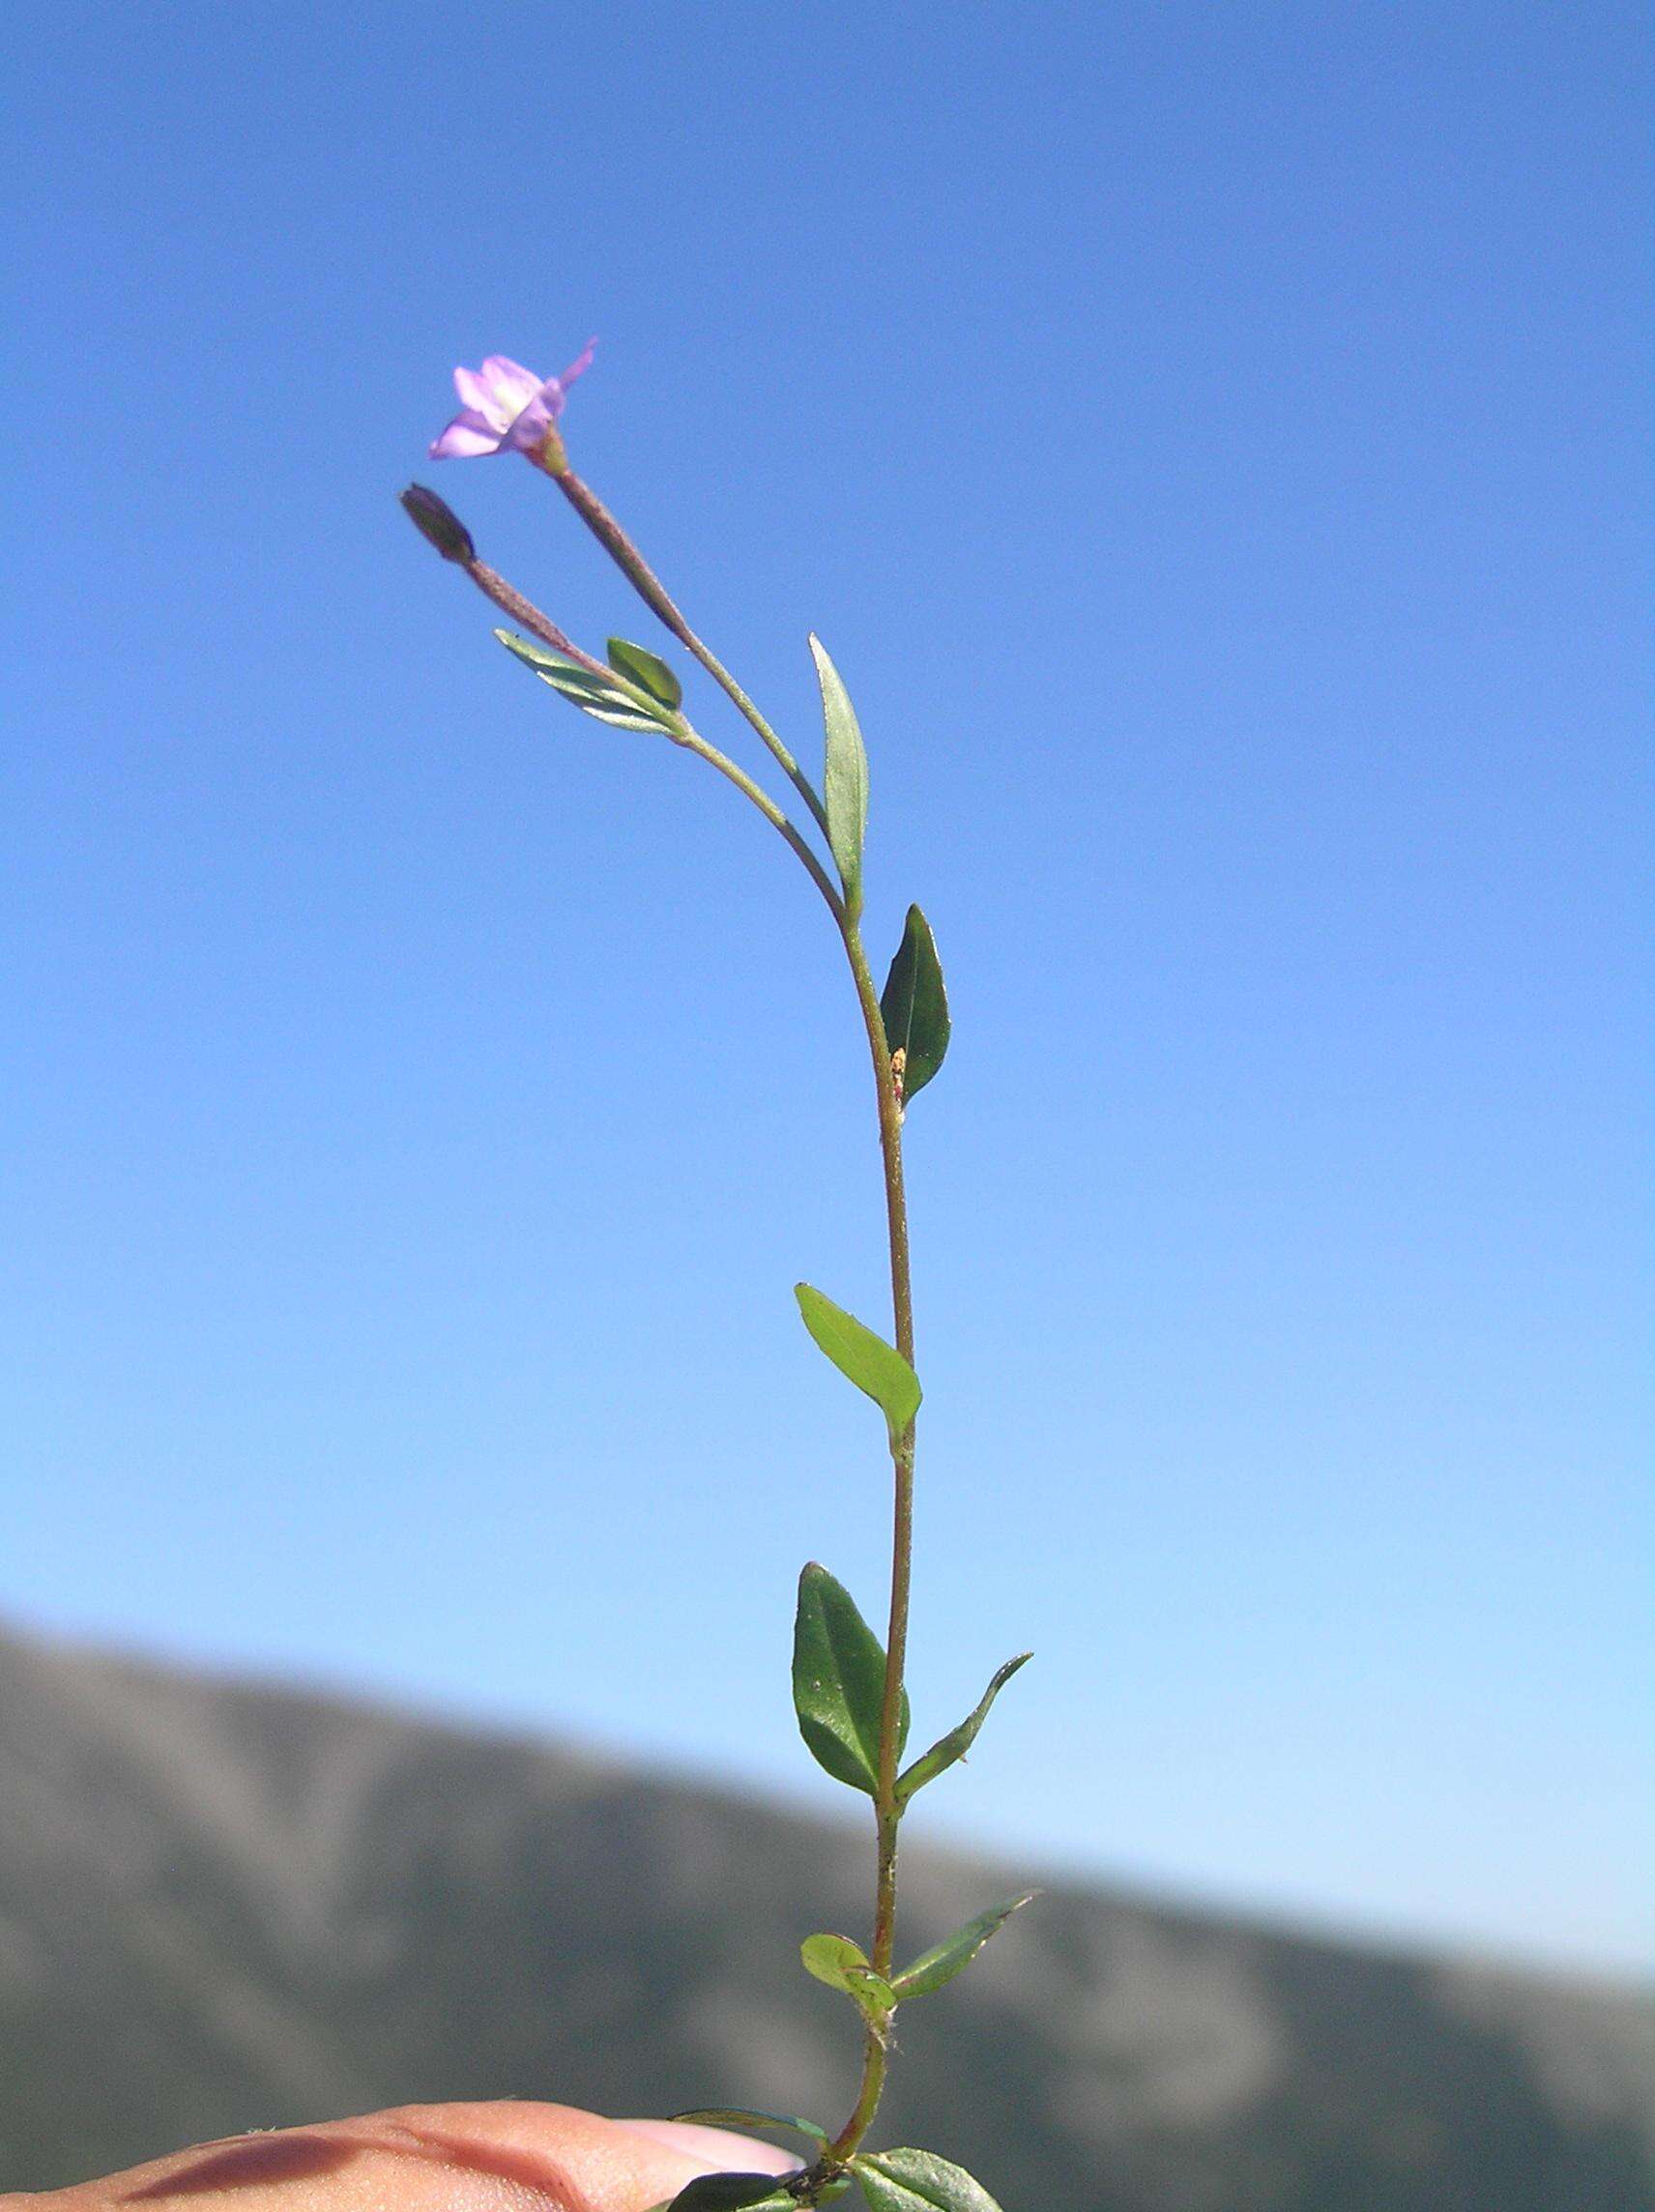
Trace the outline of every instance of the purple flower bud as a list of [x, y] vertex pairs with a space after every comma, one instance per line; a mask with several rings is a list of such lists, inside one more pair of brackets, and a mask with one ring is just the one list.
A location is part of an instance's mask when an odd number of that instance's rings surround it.
[[505, 356], [488, 357], [477, 371], [457, 366], [452, 375], [462, 409], [429, 448], [430, 458], [476, 457], [512, 450], [532, 456], [544, 445], [566, 404], [566, 389], [591, 364], [595, 341], [590, 341], [579, 357], [560, 376], [544, 379]]
[[475, 544], [468, 530], [443, 500], [431, 490], [419, 484], [410, 484], [399, 496], [400, 503], [419, 530], [446, 560], [468, 567], [476, 561]]

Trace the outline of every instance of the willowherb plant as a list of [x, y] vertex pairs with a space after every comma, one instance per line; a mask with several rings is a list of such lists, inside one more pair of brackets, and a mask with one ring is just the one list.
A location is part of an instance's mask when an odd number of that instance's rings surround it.
[[912, 906], [883, 991], [877, 989], [860, 935], [869, 768], [857, 717], [828, 653], [811, 636], [827, 737], [820, 793], [753, 701], [694, 631], [621, 525], [572, 469], [559, 426], [569, 384], [591, 364], [591, 344], [562, 376], [544, 380], [503, 356], [453, 373], [462, 410], [429, 448], [434, 459], [518, 451], [553, 481], [661, 624], [729, 697], [795, 788], [828, 856], [758, 783], [689, 723], [678, 675], [652, 651], [615, 636], [603, 661], [584, 651], [479, 557], [469, 532], [435, 492], [413, 484], [400, 497], [416, 527], [516, 625], [494, 635], [558, 695], [602, 724], [659, 736], [698, 756], [730, 781], [787, 842], [819, 892], [844, 946], [871, 1056], [882, 1154], [892, 1303], [892, 1338], [888, 1341], [806, 1283], [795, 1288], [805, 1328], [825, 1354], [884, 1413], [893, 1472], [893, 1534], [887, 1638], [883, 1647], [846, 1590], [821, 1564], [807, 1564], [799, 1580], [793, 1656], [793, 1696], [802, 1740], [828, 1774], [871, 1798], [877, 1846], [871, 1942], [824, 1932], [800, 1946], [805, 1970], [845, 1996], [860, 2020], [863, 2069], [855, 2108], [836, 2133], [809, 2119], [735, 2108], [682, 2111], [679, 2119], [803, 2138], [806, 2163], [789, 2176], [733, 2171], [696, 2178], [673, 2201], [673, 2212], [786, 2212], [829, 2201], [856, 2182], [873, 2212], [999, 2212], [987, 2191], [959, 2166], [920, 2148], [863, 2149], [885, 2087], [897, 2008], [944, 1987], [1033, 1893], [993, 1906], [905, 1965], [895, 1959], [898, 1830], [913, 1797], [969, 1751], [1000, 1691], [1030, 1654], [1011, 1659], [995, 1674], [974, 1711], [906, 1764], [910, 1713], [904, 1679], [909, 1622], [916, 1414], [919, 1411], [903, 1162], [904, 1113], [944, 1064], [950, 1018], [932, 930], [918, 905]]

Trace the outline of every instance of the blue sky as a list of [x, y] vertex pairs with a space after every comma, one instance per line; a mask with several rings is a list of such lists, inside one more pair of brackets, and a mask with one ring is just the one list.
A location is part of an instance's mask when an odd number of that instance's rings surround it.
[[[438, 483], [494, 561], [588, 642], [651, 626], [547, 484], [514, 460], [427, 465], [453, 364], [503, 349], [550, 371], [599, 334], [566, 422], [575, 457], [801, 753], [818, 743], [806, 630], [824, 634], [856, 697], [873, 755], [869, 938], [882, 964], [912, 897], [932, 914], [952, 985], [955, 1050], [910, 1121], [924, 1422], [914, 1681], [920, 1729], [950, 1724], [1007, 1651], [1037, 1647], [970, 1765], [924, 1801], [932, 1834], [1265, 1911], [1600, 1965], [1651, 1963], [1646, 1291], [1639, 1050], [1642, 275], [1644, 59], [1631, 7], [678, 5], [61, 10], [18, 27], [10, 499], [6, 1289], [10, 1366], [0, 1616], [144, 1648], [391, 1693], [832, 1802], [793, 1733], [785, 1669], [795, 1572], [821, 1556], [878, 1610], [886, 1517], [878, 1418], [812, 1352], [788, 1294], [800, 1274], [877, 1321], [883, 1259], [864, 1051], [827, 918], [773, 837], [686, 756], [583, 722], [497, 651], [485, 603], [423, 549], [392, 504], [411, 475]], [[758, 766], [702, 684], [697, 714]]]

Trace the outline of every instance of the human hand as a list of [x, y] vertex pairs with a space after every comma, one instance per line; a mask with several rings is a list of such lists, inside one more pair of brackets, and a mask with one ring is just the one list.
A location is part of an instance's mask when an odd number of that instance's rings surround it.
[[200, 2211], [236, 2212], [641, 2212], [670, 2199], [698, 2174], [723, 2170], [788, 2172], [797, 2168], [798, 2158], [771, 2145], [713, 2129], [661, 2121], [612, 2121], [573, 2108], [535, 2103], [498, 2102], [407, 2107], [307, 2128], [235, 2137], [186, 2150], [118, 2174], [56, 2191], [0, 2198], [14, 2212], [189, 2212], [190, 2199], [207, 2199]]

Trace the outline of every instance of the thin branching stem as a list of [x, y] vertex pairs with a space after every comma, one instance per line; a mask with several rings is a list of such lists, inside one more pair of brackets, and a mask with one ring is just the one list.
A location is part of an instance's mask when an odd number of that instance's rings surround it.
[[[877, 1972], [888, 1977], [893, 1960], [897, 1895], [897, 1843], [902, 1809], [896, 1794], [901, 1712], [909, 1624], [913, 1540], [915, 1425], [911, 1422], [893, 1449], [893, 1504], [890, 1599], [875, 1803], [877, 1851], [875, 1918], [870, 1959]], [[857, 928], [850, 922], [842, 930], [873, 1061], [883, 1165], [895, 1347], [913, 1366], [915, 1350], [910, 1251], [902, 1153], [902, 1112], [878, 994]], [[847, 2159], [861, 2142], [877, 2111], [888, 2064], [886, 2031], [870, 2023], [865, 2035], [861, 2082], [855, 2110], [829, 2148], [832, 2159]]]
[[617, 682], [614, 672], [573, 642], [557, 625], [501, 575], [479, 560], [474, 558], [464, 564], [465, 571], [487, 598], [557, 653], [610, 683]]
[[[902, 1150], [902, 1108], [878, 993], [856, 917], [810, 844], [770, 795], [676, 711], [666, 710], [626, 676], [585, 652], [504, 578], [474, 557], [461, 563], [473, 581], [498, 607], [558, 654], [631, 700], [672, 742], [706, 761], [755, 807], [793, 850], [826, 902], [844, 945], [868, 1042], [876, 1087], [895, 1348], [912, 1366], [915, 1356], [912, 1283]], [[915, 1426], [912, 1421], [892, 1446], [893, 1493], [890, 1596], [876, 1783], [876, 1889], [871, 1964], [888, 1978], [894, 1955], [897, 1892], [897, 1845], [902, 1807], [897, 1794], [900, 1726], [908, 1639], [913, 1540]], [[546, 469], [649, 605], [731, 698], [803, 796], [817, 824], [826, 830], [826, 808], [794, 758], [740, 686], [692, 630], [621, 527], [585, 484], [564, 466]], [[838, 2171], [864, 2139], [881, 2100], [887, 2067], [887, 2023], [870, 2023], [865, 2034], [862, 2074], [855, 2109], [826, 2154], [826, 2168]]]
[[[844, 926], [845, 903], [811, 846], [789, 817], [751, 776], [694, 729], [685, 716], [673, 712], [660, 725], [664, 734], [681, 746], [704, 759], [742, 794], [790, 845], [823, 896], [842, 932]], [[464, 563], [466, 573], [492, 602], [554, 651], [635, 700], [653, 720], [662, 717], [661, 705], [623, 674], [586, 652], [503, 576], [478, 559]]]
[[546, 469], [578, 514], [654, 614], [716, 682], [763, 742], [803, 798], [819, 827], [827, 833], [825, 804], [784, 742], [746, 692], [693, 629], [618, 519], [566, 462]]
[[812, 848], [785, 812], [743, 770], [701, 736], [682, 715], [674, 715], [675, 727], [666, 733], [678, 743], [705, 760], [740, 791], [788, 843], [809, 874], [840, 927], [844, 926], [844, 902]]

